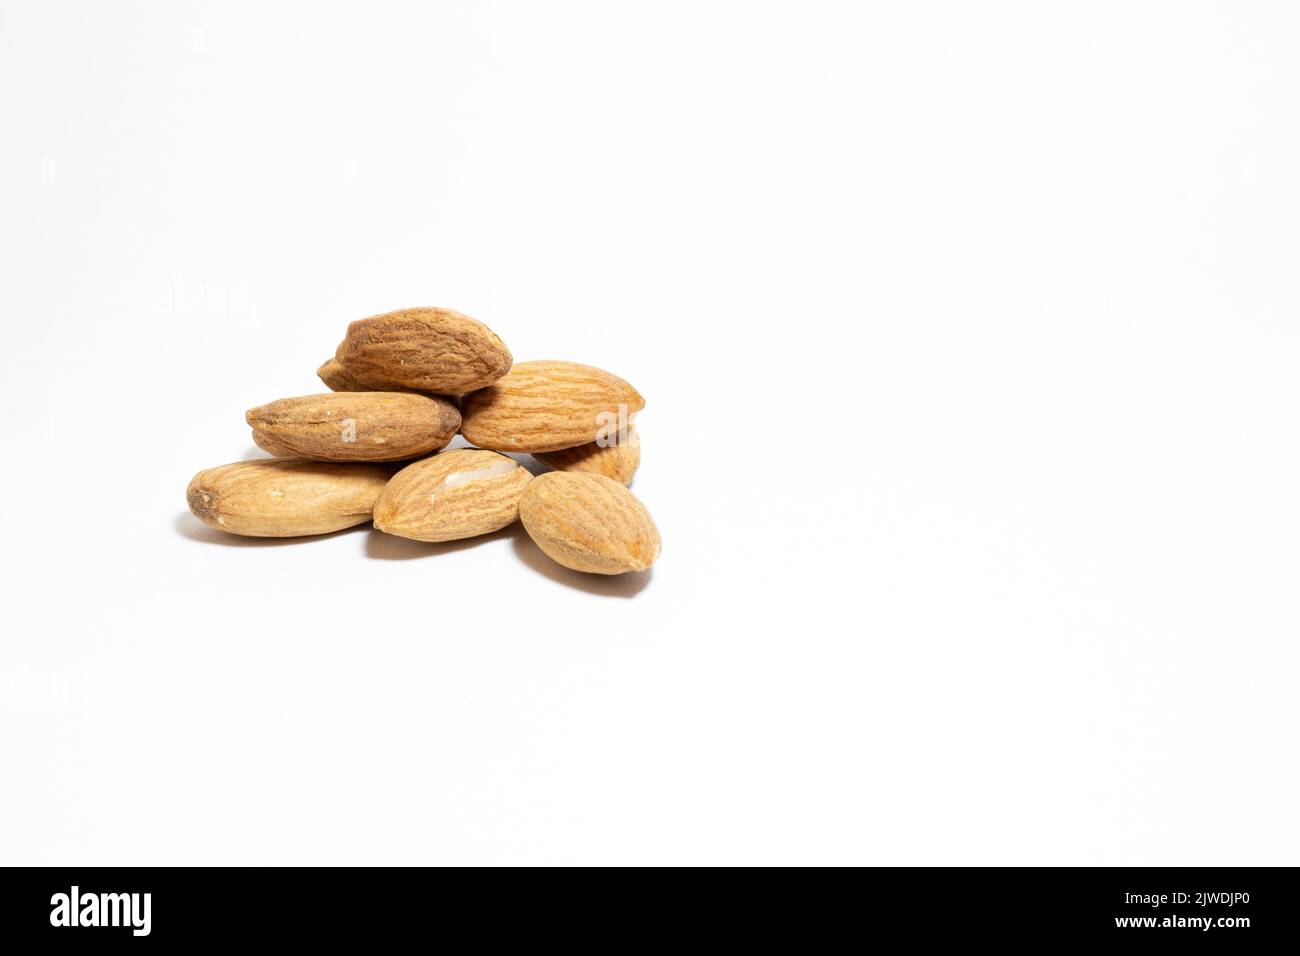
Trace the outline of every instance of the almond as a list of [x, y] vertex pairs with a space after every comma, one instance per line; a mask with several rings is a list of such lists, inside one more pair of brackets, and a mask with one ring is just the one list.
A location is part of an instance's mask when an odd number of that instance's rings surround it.
[[624, 380], [598, 368], [565, 361], [532, 361], [517, 364], [494, 385], [464, 397], [462, 433], [471, 444], [498, 451], [521, 452], [548, 452], [590, 443], [643, 408], [645, 399]]
[[630, 484], [640, 464], [641, 453], [638, 430], [633, 425], [622, 440], [609, 444], [603, 444], [599, 441], [553, 452], [539, 452], [534, 455], [539, 461], [559, 471], [599, 474], [614, 479], [626, 486]]
[[407, 389], [394, 386], [381, 387], [363, 383], [350, 373], [335, 358], [330, 358], [317, 369], [317, 376], [331, 391], [338, 392], [399, 391], [419, 391], [414, 389]]
[[278, 537], [324, 534], [370, 521], [373, 506], [389, 479], [390, 471], [383, 465], [326, 463], [297, 459], [267, 459], [238, 462], [200, 471], [188, 485], [187, 498], [191, 512], [206, 525], [230, 533], [247, 536]]
[[435, 308], [414, 308], [396, 311], [352, 322], [335, 356], [341, 367], [357, 381], [382, 388], [408, 388], [431, 392], [457, 394], [487, 387], [511, 368], [512, 356], [500, 338], [485, 325], [454, 310]]
[[455, 449], [409, 465], [395, 475], [375, 505], [374, 524], [379, 531], [426, 542], [444, 542], [490, 533], [511, 524], [518, 518], [520, 498], [533, 476], [514, 460], [494, 452], [476, 449]]
[[317, 376], [333, 392], [368, 392], [375, 391], [408, 392], [416, 394], [430, 394], [436, 398], [440, 398], [452, 404], [459, 412], [461, 395], [457, 394], [440, 394], [427, 393], [420, 390], [394, 386], [380, 387], [361, 382], [344, 369], [336, 359], [330, 358], [317, 369]]
[[519, 505], [520, 517], [527, 532], [543, 552], [563, 566], [579, 571], [603, 574], [615, 574], [648, 569], [662, 551], [659, 533], [647, 509], [623, 484], [602, 475], [567, 472], [552, 472], [536, 477], [526, 488]]
[[452, 403], [440, 398], [399, 392], [337, 392], [283, 399], [251, 409], [245, 414], [258, 446], [278, 456], [297, 456], [328, 461], [390, 461], [426, 455], [448, 445], [460, 425], [460, 414]]

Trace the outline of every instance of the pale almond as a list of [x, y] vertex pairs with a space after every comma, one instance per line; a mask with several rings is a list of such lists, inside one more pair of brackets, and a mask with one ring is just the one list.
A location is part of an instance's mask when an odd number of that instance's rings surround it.
[[187, 502], [192, 513], [206, 525], [232, 534], [265, 537], [284, 537], [322, 534], [369, 522], [375, 502], [389, 479], [390, 468], [375, 464], [343, 464], [293, 459], [265, 459], [239, 462], [200, 471], [187, 487]]
[[660, 535], [647, 509], [623, 484], [602, 475], [566, 472], [551, 472], [534, 478], [525, 490], [519, 506], [521, 520], [529, 535], [544, 553], [565, 567], [578, 571], [602, 574], [616, 574], [647, 569], [655, 562], [661, 551]]
[[518, 518], [519, 500], [533, 476], [514, 460], [494, 452], [477, 449], [455, 449], [409, 465], [394, 476], [375, 504], [374, 525], [378, 530], [403, 537], [428, 542], [444, 542], [486, 534], [507, 526]]
[[250, 410], [245, 414], [256, 443], [268, 452], [282, 456], [298, 456], [327, 461], [391, 461], [423, 456], [446, 446], [455, 435], [460, 423], [460, 414], [453, 404], [441, 398], [398, 392], [334, 392], [279, 400]]
[[462, 435], [473, 445], [504, 452], [549, 452], [594, 442], [603, 431], [625, 423], [646, 404], [640, 394], [624, 380], [599, 368], [565, 361], [530, 361], [517, 364], [502, 379], [491, 386], [463, 397]]

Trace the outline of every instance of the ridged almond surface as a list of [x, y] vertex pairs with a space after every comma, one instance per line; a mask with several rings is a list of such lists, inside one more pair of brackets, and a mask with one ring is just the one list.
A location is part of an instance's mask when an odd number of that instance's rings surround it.
[[334, 392], [279, 400], [250, 410], [245, 414], [257, 445], [277, 456], [297, 456], [327, 461], [389, 461], [422, 456], [447, 446], [460, 426], [460, 414], [453, 404], [444, 399], [402, 392]]
[[600, 441], [552, 452], [540, 452], [535, 454], [536, 459], [559, 471], [600, 474], [618, 481], [626, 486], [630, 484], [640, 464], [641, 452], [637, 429], [633, 426], [621, 442], [601, 446]]
[[400, 310], [352, 322], [334, 357], [356, 381], [379, 387], [399, 387], [439, 393], [458, 394], [486, 387], [504, 375], [511, 367], [512, 355], [498, 336], [484, 324], [453, 310], [435, 308], [416, 308]]
[[537, 477], [528, 485], [520, 502], [520, 517], [526, 530], [542, 551], [563, 566], [579, 571], [602, 574], [615, 574], [648, 569], [659, 556], [662, 547], [659, 533], [647, 509], [623, 484], [602, 475], [567, 472], [551, 472]]
[[332, 357], [317, 368], [317, 377], [333, 392], [347, 392], [370, 391], [375, 389], [363, 385], [334, 358]]
[[336, 359], [330, 358], [317, 369], [317, 377], [333, 392], [366, 392], [379, 391], [410, 392], [416, 394], [429, 394], [434, 397], [443, 399], [455, 406], [459, 412], [460, 402], [460, 394], [441, 394], [427, 393], [420, 390], [396, 386], [381, 387], [362, 382], [349, 373]]
[[419, 390], [393, 386], [383, 387], [365, 383], [358, 379], [349, 372], [334, 358], [330, 358], [317, 369], [317, 376], [331, 391], [338, 392], [401, 391], [419, 392]]
[[391, 476], [388, 467], [374, 464], [343, 464], [293, 459], [267, 459], [233, 463], [201, 471], [190, 482], [186, 492], [189, 508], [196, 517], [210, 527], [238, 535], [265, 537], [286, 537], [327, 533], [363, 523], [371, 519], [373, 506]]
[[642, 409], [645, 403], [640, 394], [624, 380], [599, 368], [565, 361], [530, 361], [516, 364], [498, 383], [463, 397], [462, 433], [471, 444], [498, 451], [519, 452], [548, 452], [594, 442], [601, 431], [622, 414], [629, 417]]
[[514, 460], [494, 452], [477, 449], [455, 449], [409, 465], [395, 475], [375, 503], [374, 526], [382, 532], [427, 542], [444, 542], [486, 534], [511, 524], [518, 518], [520, 498], [533, 476]]

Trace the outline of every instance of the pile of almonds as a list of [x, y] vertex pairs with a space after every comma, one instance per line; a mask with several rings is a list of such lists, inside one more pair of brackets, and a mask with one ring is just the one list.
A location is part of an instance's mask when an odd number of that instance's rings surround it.
[[[514, 362], [504, 342], [487, 326], [461, 313], [441, 308], [412, 308], [353, 321], [335, 356], [317, 370], [329, 393], [281, 399], [246, 412], [257, 445], [277, 457], [229, 464], [199, 472], [187, 486], [191, 512], [208, 526], [237, 535], [279, 537], [323, 534], [371, 521], [380, 532], [426, 542], [446, 542], [490, 533], [519, 520], [543, 552], [563, 566], [579, 571], [610, 575], [647, 569], [660, 555], [660, 536], [648, 510], [627, 488], [640, 463], [639, 437], [630, 422], [645, 401], [625, 380], [595, 367], [562, 361]], [[556, 470], [536, 476], [505, 453], [527, 453]], [[442, 451], [459, 432], [474, 447]]]

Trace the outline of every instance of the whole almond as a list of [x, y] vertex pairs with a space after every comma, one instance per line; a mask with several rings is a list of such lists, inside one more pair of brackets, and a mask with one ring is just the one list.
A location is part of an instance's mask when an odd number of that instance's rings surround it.
[[396, 311], [352, 322], [336, 353], [336, 360], [356, 381], [383, 388], [398, 387], [438, 393], [458, 394], [486, 387], [510, 370], [513, 357], [499, 337], [487, 326], [456, 311], [437, 308], [414, 308]]
[[250, 410], [245, 414], [255, 442], [267, 452], [281, 456], [298, 456], [327, 461], [390, 461], [423, 456], [446, 446], [455, 435], [461, 420], [455, 405], [441, 398], [398, 392], [334, 392], [279, 400]]
[[532, 361], [516, 364], [510, 372], [492, 386], [463, 397], [462, 435], [472, 444], [498, 451], [521, 452], [548, 452], [594, 442], [603, 432], [625, 423], [646, 404], [642, 396], [624, 380], [598, 368], [565, 361]]
[[647, 509], [623, 484], [602, 475], [567, 472], [552, 472], [536, 477], [526, 488], [519, 505], [520, 517], [527, 532], [543, 552], [565, 567], [589, 573], [616, 574], [647, 569], [656, 561], [662, 548], [659, 533]]
[[382, 532], [427, 542], [444, 542], [490, 533], [511, 524], [518, 518], [520, 498], [533, 476], [514, 460], [494, 452], [477, 449], [455, 449], [409, 465], [395, 475], [375, 503], [374, 526]]
[[620, 441], [617, 435], [611, 437], [614, 443], [604, 444], [600, 441], [552, 452], [539, 452], [534, 455], [538, 460], [559, 471], [599, 474], [614, 479], [626, 486], [630, 484], [640, 464], [641, 454], [639, 434], [633, 425]]
[[342, 464], [293, 459], [266, 459], [238, 462], [200, 471], [187, 487], [187, 502], [192, 513], [207, 526], [238, 535], [268, 537], [283, 537], [323, 534], [370, 521], [373, 506], [389, 479], [390, 469], [380, 464]]

